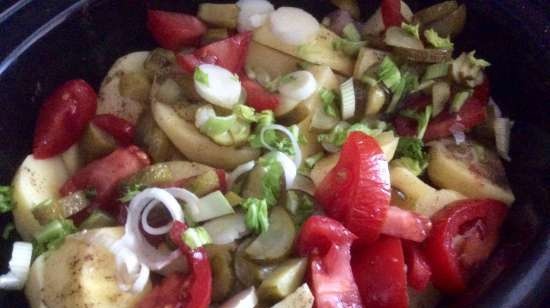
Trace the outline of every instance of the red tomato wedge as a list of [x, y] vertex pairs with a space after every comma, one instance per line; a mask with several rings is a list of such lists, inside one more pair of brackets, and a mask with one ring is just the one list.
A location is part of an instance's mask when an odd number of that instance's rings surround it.
[[242, 71], [245, 63], [249, 44], [252, 38], [252, 32], [244, 32], [223, 40], [209, 44], [196, 50], [191, 54], [177, 54], [177, 62], [184, 71], [192, 73], [197, 66], [203, 63], [215, 64], [224, 68], [234, 73], [238, 73]]
[[470, 277], [483, 262], [488, 258], [498, 241], [500, 227], [507, 213], [507, 206], [499, 201], [491, 200], [485, 200], [469, 199], [457, 201], [446, 206], [432, 217], [433, 227], [431, 232], [425, 243], [424, 251], [432, 269], [434, 286], [443, 291], [450, 294], [457, 294], [465, 290]]
[[360, 242], [369, 243], [374, 242], [381, 233], [390, 203], [391, 191], [388, 164], [380, 147], [375, 139], [361, 132], [352, 132], [344, 143], [338, 163], [323, 180], [315, 192], [315, 198], [329, 216], [339, 221], [358, 237]]
[[212, 276], [211, 269], [206, 252], [202, 247], [192, 250], [182, 242], [181, 236], [187, 227], [184, 223], [176, 221], [173, 226], [170, 232], [170, 238], [178, 247], [187, 259], [190, 270], [189, 274], [174, 273], [166, 278], [148, 294], [142, 300], [138, 305], [138, 308], [176, 307], [201, 308], [206, 308], [210, 306], [212, 287]]
[[421, 242], [425, 240], [431, 228], [431, 221], [426, 217], [394, 206], [390, 206], [382, 227], [382, 233], [396, 237], [417, 242]]
[[[484, 83], [475, 88], [473, 95], [462, 107], [457, 113], [452, 113], [447, 110], [442, 111], [438, 116], [430, 120], [424, 137], [424, 141], [429, 141], [450, 136], [452, 133], [452, 128], [458, 124], [463, 125], [465, 132], [476, 126], [481, 124], [486, 120], [487, 114], [486, 108], [489, 97], [489, 84], [487, 78]], [[416, 135], [417, 124], [415, 120], [402, 116], [397, 116], [393, 122], [395, 128], [399, 135], [404, 136], [412, 136]], [[417, 96], [409, 99], [405, 104], [405, 108], [417, 110], [421, 110], [431, 103], [431, 99], [427, 96]]]
[[297, 249], [299, 254], [303, 256], [309, 256], [310, 260], [308, 282], [313, 291], [315, 299], [315, 307], [320, 308], [345, 307], [362, 307], [360, 297], [353, 276], [350, 264], [351, 257], [350, 252], [351, 244], [357, 238], [353, 234], [338, 222], [330, 218], [321, 216], [311, 216], [304, 224], [300, 232], [297, 242]]
[[38, 118], [33, 143], [33, 155], [39, 159], [45, 159], [60, 154], [66, 150], [78, 140], [86, 127], [95, 114], [97, 105], [97, 97], [95, 92], [91, 86], [83, 80], [71, 80], [58, 87], [45, 101], [41, 108]]
[[241, 86], [245, 89], [246, 93], [247, 105], [253, 108], [257, 111], [270, 110], [274, 110], [278, 107], [280, 103], [278, 95], [270, 92], [258, 83], [245, 77], [241, 77]]
[[121, 181], [129, 177], [150, 164], [147, 154], [135, 146], [130, 146], [126, 148], [121, 148], [116, 150], [107, 156], [92, 162], [76, 172], [60, 189], [60, 193], [64, 196], [80, 190], [95, 189], [95, 197], [94, 201], [100, 206], [105, 207], [109, 206], [113, 198], [117, 191], [118, 186]]
[[165, 49], [176, 50], [186, 46], [196, 46], [199, 42], [202, 35], [206, 32], [207, 28], [204, 23], [194, 16], [180, 13], [170, 12], [155, 10], [149, 10], [147, 17], [147, 26], [153, 37], [158, 44]]
[[401, 14], [401, 0], [382, 0], [381, 5], [381, 9], [382, 19], [386, 29], [393, 26], [400, 27], [402, 22], [403, 22], [403, 18]]
[[97, 115], [92, 119], [92, 124], [103, 130], [115, 138], [119, 145], [127, 146], [133, 143], [134, 136], [135, 132], [135, 127], [129, 122], [125, 120], [114, 115], [108, 114], [100, 114], [102, 115]]
[[352, 267], [355, 280], [359, 289], [364, 307], [375, 308], [406, 308], [408, 305], [407, 284], [404, 259], [401, 240], [390, 236], [382, 236], [373, 244], [355, 247], [352, 254]]
[[407, 241], [402, 241], [403, 249], [405, 258], [405, 262], [407, 267], [407, 281], [409, 286], [419, 291], [424, 290], [428, 285], [431, 279], [432, 273], [427, 260], [423, 252], [420, 248], [418, 244], [413, 242]]

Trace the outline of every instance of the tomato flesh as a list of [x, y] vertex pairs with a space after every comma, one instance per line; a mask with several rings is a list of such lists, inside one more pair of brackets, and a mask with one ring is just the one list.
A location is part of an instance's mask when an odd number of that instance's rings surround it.
[[308, 256], [310, 261], [309, 268], [308, 283], [313, 290], [315, 301], [315, 306], [319, 308], [346, 307], [362, 307], [358, 290], [353, 277], [350, 262], [351, 257], [350, 252], [351, 246], [356, 237], [340, 223], [328, 217], [318, 216], [311, 216], [304, 224], [298, 237], [297, 244], [297, 250], [299, 255], [304, 256]]
[[474, 273], [478, 266], [486, 260], [496, 245], [498, 240], [500, 227], [507, 213], [507, 206], [499, 201], [489, 200], [468, 199], [454, 202], [438, 212], [432, 218], [433, 228], [425, 243], [424, 251], [432, 269], [434, 286], [443, 291], [450, 294], [457, 294], [465, 290], [470, 276]]
[[209, 307], [211, 299], [212, 279], [211, 269], [205, 249], [201, 247], [193, 250], [183, 243], [181, 236], [187, 227], [184, 223], [176, 221], [173, 226], [170, 232], [170, 237], [187, 259], [190, 270], [189, 274], [174, 273], [166, 278], [148, 294], [142, 300], [137, 307], [142, 308], [171, 307], [204, 308]]
[[92, 119], [92, 124], [103, 130], [115, 138], [119, 145], [123, 146], [127, 146], [132, 144], [134, 139], [135, 129], [133, 125], [129, 122], [125, 120], [114, 115], [108, 114], [100, 114], [102, 115], [97, 115]]
[[184, 71], [192, 73], [197, 66], [204, 63], [213, 64], [220, 66], [234, 73], [238, 73], [243, 70], [246, 59], [249, 44], [252, 39], [252, 32], [244, 32], [220, 41], [209, 44], [196, 50], [191, 54], [177, 54], [177, 62]]
[[390, 206], [382, 227], [381, 233], [400, 238], [417, 242], [421, 242], [426, 239], [431, 228], [431, 221], [426, 217], [394, 206]]
[[343, 147], [338, 163], [323, 180], [315, 192], [315, 199], [323, 208], [327, 215], [341, 222], [352, 232], [358, 236], [361, 242], [370, 243], [375, 241], [380, 235], [387, 213], [391, 196], [391, 191], [388, 164], [380, 147], [375, 139], [361, 132], [352, 132], [348, 137]]
[[245, 89], [247, 96], [247, 105], [253, 108], [257, 111], [270, 110], [274, 110], [278, 107], [280, 103], [278, 95], [268, 91], [258, 83], [245, 77], [241, 78], [241, 86]]
[[97, 97], [95, 92], [91, 86], [83, 80], [71, 80], [58, 87], [45, 101], [41, 108], [38, 118], [33, 143], [33, 154], [35, 158], [42, 159], [48, 158], [62, 153], [72, 145], [77, 142], [86, 127], [96, 112], [97, 104]]
[[125, 148], [119, 148], [107, 156], [92, 162], [76, 172], [60, 189], [60, 193], [64, 196], [77, 191], [91, 189], [95, 191], [94, 203], [98, 206], [105, 207], [110, 207], [116, 194], [119, 183], [150, 164], [147, 154], [142, 151], [136, 146], [130, 146]]
[[198, 45], [201, 36], [206, 32], [207, 28], [199, 19], [194, 16], [180, 13], [170, 12], [155, 10], [148, 10], [147, 23], [148, 28], [156, 42], [163, 48], [173, 50], [177, 50], [185, 46], [194, 46]]
[[412, 242], [408, 241], [402, 241], [405, 260], [407, 267], [407, 281], [408, 285], [418, 291], [424, 290], [428, 285], [431, 279], [432, 272], [427, 260], [423, 252], [420, 248], [417, 243]]
[[402, 247], [400, 239], [388, 236], [381, 236], [377, 241], [369, 245], [362, 245], [354, 248], [352, 255], [352, 266], [353, 272], [361, 297], [364, 307], [375, 308], [406, 308], [408, 305], [407, 284], [404, 259]]
[[386, 29], [393, 26], [400, 27], [402, 22], [403, 22], [403, 18], [401, 14], [401, 0], [382, 0], [381, 5], [381, 11], [383, 22], [386, 28]]

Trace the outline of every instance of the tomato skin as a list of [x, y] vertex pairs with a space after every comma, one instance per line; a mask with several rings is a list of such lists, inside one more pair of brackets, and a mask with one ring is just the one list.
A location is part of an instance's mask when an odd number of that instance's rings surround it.
[[401, 0], [382, 0], [381, 5], [381, 12], [383, 21], [386, 29], [393, 26], [400, 27], [402, 22], [403, 22], [403, 18], [401, 14]]
[[245, 89], [247, 96], [247, 105], [253, 108], [257, 111], [271, 110], [275, 110], [279, 106], [280, 102], [279, 97], [277, 94], [269, 92], [265, 88], [255, 81], [244, 77], [241, 80], [241, 86]]
[[42, 106], [38, 117], [33, 144], [33, 154], [35, 158], [42, 159], [48, 158], [60, 154], [66, 150], [79, 139], [87, 125], [95, 114], [97, 106], [97, 97], [95, 91], [88, 83], [83, 80], [78, 79], [69, 81], [59, 87], [47, 98]]
[[184, 54], [180, 53], [176, 55], [177, 62], [184, 71], [192, 73], [197, 66], [204, 63], [213, 64], [220, 66], [234, 73], [238, 73], [242, 71], [245, 63], [249, 44], [252, 39], [252, 32], [244, 32], [223, 40], [212, 43], [196, 50], [191, 54]]
[[319, 308], [346, 307], [362, 307], [357, 287], [354, 281], [350, 264], [351, 257], [350, 252], [351, 246], [356, 237], [339, 222], [328, 217], [320, 216], [311, 216], [303, 225], [297, 240], [296, 245], [298, 254], [302, 256], [308, 256], [310, 260], [308, 278], [308, 283], [313, 291], [315, 299], [315, 307]]
[[201, 247], [193, 250], [183, 243], [181, 236], [187, 227], [183, 222], [175, 221], [170, 232], [170, 238], [178, 247], [183, 254], [187, 259], [190, 270], [189, 274], [174, 273], [163, 279], [163, 281], [141, 300], [137, 307], [142, 308], [172, 307], [191, 308], [205, 308], [209, 307], [211, 299], [211, 293], [212, 277], [210, 264], [205, 249]]
[[420, 248], [418, 244], [413, 242], [407, 241], [402, 241], [403, 248], [405, 260], [407, 267], [407, 281], [408, 285], [418, 291], [424, 290], [428, 285], [431, 279], [432, 272], [427, 260], [423, 252]]
[[431, 222], [428, 218], [410, 211], [399, 208], [400, 207], [390, 206], [383, 224], [382, 231], [383, 234], [389, 235], [400, 238], [417, 242], [421, 242], [425, 240], [431, 228]]
[[498, 201], [486, 199], [468, 199], [453, 202], [438, 212], [432, 217], [433, 227], [431, 232], [425, 243], [424, 251], [432, 269], [434, 286], [447, 294], [457, 294], [465, 290], [469, 278], [478, 266], [486, 260], [498, 242], [500, 227], [507, 213], [506, 205]]
[[95, 189], [95, 194], [94, 203], [102, 207], [109, 207], [117, 191], [118, 186], [121, 181], [129, 177], [150, 164], [147, 154], [134, 145], [129, 147], [117, 149], [107, 156], [92, 162], [76, 172], [60, 189], [61, 196], [65, 196], [76, 191], [88, 189]]
[[176, 50], [185, 46], [196, 46], [199, 42], [202, 35], [206, 32], [207, 28], [204, 23], [194, 16], [180, 13], [170, 12], [155, 10], [148, 10], [147, 19], [147, 26], [153, 37], [158, 44], [165, 49]]
[[388, 236], [381, 236], [377, 241], [369, 245], [362, 245], [354, 248], [352, 255], [352, 266], [354, 277], [359, 289], [364, 307], [375, 308], [404, 308], [408, 307], [408, 302], [407, 285], [403, 252], [400, 239]]
[[92, 119], [92, 124], [98, 127], [106, 132], [115, 138], [119, 145], [125, 146], [132, 145], [135, 133], [135, 127], [129, 122], [123, 119], [111, 114], [100, 114], [102, 115], [97, 115]]
[[388, 164], [380, 147], [375, 139], [361, 132], [352, 132], [348, 137], [344, 145], [338, 162], [320, 184], [315, 193], [315, 199], [324, 209], [328, 216], [342, 222], [344, 226], [359, 237], [359, 241], [366, 243], [374, 243], [380, 234], [389, 207], [391, 192]]

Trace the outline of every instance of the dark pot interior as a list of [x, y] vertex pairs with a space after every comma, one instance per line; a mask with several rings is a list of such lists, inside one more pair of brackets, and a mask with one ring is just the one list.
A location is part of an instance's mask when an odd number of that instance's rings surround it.
[[[507, 164], [508, 175], [517, 198], [508, 218], [502, 242], [487, 265], [476, 279], [471, 291], [460, 299], [447, 301], [461, 307], [474, 306], [485, 307], [542, 307], [550, 284], [550, 216], [549, 212], [550, 194], [550, 2], [543, 0], [520, 1], [514, 0], [466, 0], [469, 15], [466, 29], [456, 42], [460, 50], [476, 49], [479, 55], [493, 63], [488, 70], [492, 86], [492, 96], [507, 115], [516, 121], [512, 136], [512, 163]], [[102, 1], [19, 1], [9, 0], [0, 2], [0, 61], [0, 132], [1, 136], [0, 167], [0, 183], [8, 184], [21, 160], [30, 152], [34, 125], [40, 103], [56, 85], [73, 78], [84, 78], [97, 88], [110, 66], [117, 57], [136, 50], [152, 49], [155, 45], [145, 27], [145, 1], [132, 0]], [[321, 17], [332, 9], [328, 1], [271, 1], [275, 4], [292, 4], [303, 7]], [[193, 12], [200, 1], [165, 1], [151, 4], [157, 8]], [[22, 292], [0, 292], [0, 307], [27, 307]], [[5, 269], [10, 256], [11, 242], [17, 238], [13, 234], [9, 240], [0, 240], [0, 266]], [[437, 1], [407, 1], [414, 10]], [[0, 231], [10, 218], [8, 214], [0, 217]], [[369, 1], [363, 7], [375, 6], [378, 1]]]

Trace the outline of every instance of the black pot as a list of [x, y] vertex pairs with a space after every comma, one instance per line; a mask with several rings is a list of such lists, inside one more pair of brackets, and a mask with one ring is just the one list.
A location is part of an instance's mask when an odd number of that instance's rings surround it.
[[[468, 9], [467, 27], [456, 43], [461, 50], [477, 49], [479, 55], [493, 64], [488, 71], [492, 84], [492, 95], [507, 115], [516, 121], [512, 135], [512, 163], [507, 165], [508, 175], [517, 198], [506, 223], [502, 242], [465, 296], [448, 300], [448, 304], [463, 307], [534, 307], [548, 305], [547, 291], [550, 284], [550, 15], [550, 2], [543, 0], [471, 0], [466, 2]], [[110, 66], [117, 57], [136, 50], [152, 49], [155, 45], [145, 27], [145, 9], [148, 1], [130, 0], [51, 0], [5, 0], [0, 3], [0, 135], [0, 183], [8, 184], [22, 159], [30, 152], [34, 125], [41, 102], [56, 86], [69, 79], [84, 78], [97, 88]], [[328, 1], [271, 1], [275, 4], [290, 4], [303, 7], [321, 17], [332, 9]], [[0, 292], [0, 307], [28, 307], [22, 292]], [[161, 9], [194, 12], [198, 1], [166, 1], [150, 4]], [[0, 240], [0, 265], [5, 269], [10, 256], [11, 242], [17, 238], [13, 234], [9, 240]], [[414, 10], [436, 2], [431, 1], [407, 1]], [[0, 219], [0, 231], [11, 218], [4, 214]], [[364, 8], [377, 5], [377, 1], [365, 1]]]

